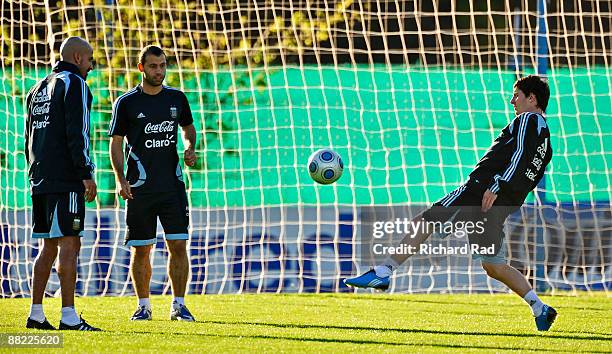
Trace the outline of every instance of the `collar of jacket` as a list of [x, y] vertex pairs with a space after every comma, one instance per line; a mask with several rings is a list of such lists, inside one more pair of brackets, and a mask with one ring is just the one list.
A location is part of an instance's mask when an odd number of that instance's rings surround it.
[[53, 71], [56, 72], [68, 71], [82, 77], [82, 76], [78, 67], [74, 64], [64, 61], [60, 61], [56, 63], [57, 64], [53, 67]]

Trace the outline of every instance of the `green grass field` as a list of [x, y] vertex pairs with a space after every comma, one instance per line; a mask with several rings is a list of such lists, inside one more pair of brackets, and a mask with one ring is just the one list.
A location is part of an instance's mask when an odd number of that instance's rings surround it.
[[[549, 333], [537, 333], [528, 308], [520, 299], [511, 295], [387, 295], [370, 294], [282, 295], [224, 295], [188, 296], [186, 300], [198, 323], [181, 323], [168, 321], [169, 296], [152, 297], [154, 321], [134, 323], [127, 320], [135, 308], [135, 297], [90, 297], [77, 299], [77, 311], [81, 311], [88, 322], [105, 330], [100, 333], [86, 333], [64, 332], [65, 350], [72, 352], [116, 352], [155, 351], [162, 353], [174, 351], [221, 352], [233, 351], [298, 352], [337, 352], [358, 351], [362, 352], [453, 351], [493, 351], [612, 352], [612, 301], [603, 293], [574, 296], [544, 297], [544, 301], [554, 306], [559, 311], [559, 317]], [[0, 332], [26, 332], [24, 326], [29, 307], [29, 299], [0, 299]], [[49, 320], [56, 326], [59, 320], [60, 299], [45, 299], [45, 309]], [[0, 348], [15, 353], [15, 349]]]

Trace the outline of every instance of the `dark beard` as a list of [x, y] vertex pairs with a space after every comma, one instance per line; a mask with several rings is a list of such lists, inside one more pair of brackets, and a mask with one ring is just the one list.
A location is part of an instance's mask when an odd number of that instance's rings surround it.
[[151, 86], [155, 87], [162, 86], [163, 84], [163, 78], [160, 83], [154, 82], [145, 77], [144, 76], [144, 81], [145, 81]]

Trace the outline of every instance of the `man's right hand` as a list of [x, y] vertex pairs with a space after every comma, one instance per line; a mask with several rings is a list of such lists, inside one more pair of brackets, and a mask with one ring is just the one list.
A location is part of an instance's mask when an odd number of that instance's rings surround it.
[[85, 190], [84, 194], [84, 198], [86, 202], [90, 202], [94, 200], [97, 194], [97, 186], [94, 180], [92, 179], [88, 179], [86, 180], [82, 180]]
[[133, 199], [133, 197], [131, 191], [131, 187], [129, 183], [126, 179], [123, 179], [118, 181], [118, 187], [120, 196], [125, 200], [129, 199]]

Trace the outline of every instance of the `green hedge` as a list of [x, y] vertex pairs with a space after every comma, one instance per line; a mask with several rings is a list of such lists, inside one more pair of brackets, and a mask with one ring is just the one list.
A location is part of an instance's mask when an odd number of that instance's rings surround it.
[[[198, 76], [172, 71], [167, 81], [187, 91], [198, 131], [200, 164], [188, 171], [191, 203], [197, 207], [246, 206], [329, 203], [353, 204], [422, 203], [436, 201], [467, 177], [473, 166], [512, 116], [509, 102], [515, 77], [513, 72], [474, 70], [469, 71], [378, 66], [338, 67], [274, 67], [268, 72], [239, 69], [233, 72], [202, 73]], [[612, 165], [611, 102], [609, 93], [612, 89], [609, 72], [602, 68], [555, 70], [549, 74], [552, 94], [548, 110], [548, 120], [553, 134], [552, 145], [555, 153], [546, 180], [547, 201], [577, 201], [610, 200], [611, 193], [609, 171]], [[29, 205], [23, 149], [23, 98], [28, 89], [45, 71], [0, 72], [0, 147], [2, 192], [0, 202], [3, 207], [23, 207]], [[92, 116], [93, 158], [99, 169], [96, 176], [100, 190], [99, 203], [104, 206], [116, 203], [106, 135], [111, 109], [110, 102], [128, 88], [120, 81], [120, 88], [110, 88], [104, 83], [105, 71], [101, 70], [88, 80], [95, 96]], [[341, 154], [346, 164], [345, 175], [332, 187], [315, 185], [309, 178], [305, 164], [312, 150], [330, 145]]]

